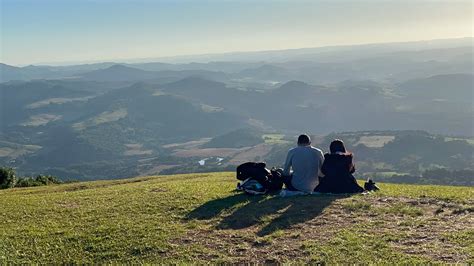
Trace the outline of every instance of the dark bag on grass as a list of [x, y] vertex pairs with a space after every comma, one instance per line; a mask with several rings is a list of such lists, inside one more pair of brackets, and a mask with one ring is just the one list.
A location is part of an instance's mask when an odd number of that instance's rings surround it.
[[380, 189], [372, 179], [368, 179], [365, 183], [364, 185], [364, 189], [367, 191], [376, 191], [380, 190]]
[[271, 175], [269, 176], [267, 176], [267, 186], [270, 191], [274, 191], [281, 190], [283, 186], [283, 178], [281, 172], [276, 169], [272, 168], [270, 171]]
[[283, 183], [282, 179], [281, 174], [273, 170], [271, 171], [266, 168], [266, 164], [263, 162], [248, 162], [238, 166], [236, 172], [237, 179], [241, 181], [237, 186], [237, 188], [246, 192], [250, 194], [264, 194], [268, 192], [274, 191], [281, 190]]

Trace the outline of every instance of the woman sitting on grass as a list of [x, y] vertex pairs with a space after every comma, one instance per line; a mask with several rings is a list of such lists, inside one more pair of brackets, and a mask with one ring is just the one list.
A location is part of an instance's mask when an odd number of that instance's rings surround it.
[[359, 185], [352, 174], [355, 172], [355, 167], [353, 163], [353, 154], [346, 151], [343, 141], [336, 139], [330, 143], [330, 153], [324, 154], [324, 162], [321, 168], [321, 171], [324, 177], [320, 177], [319, 183], [313, 192], [326, 193], [359, 193], [365, 190]]

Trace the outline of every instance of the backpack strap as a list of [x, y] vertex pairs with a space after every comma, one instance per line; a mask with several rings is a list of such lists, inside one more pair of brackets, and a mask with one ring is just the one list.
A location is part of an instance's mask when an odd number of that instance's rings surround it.
[[237, 190], [242, 190], [242, 185], [243, 185], [251, 179], [253, 178], [251, 177], [248, 178], [242, 181], [239, 181], [237, 184]]

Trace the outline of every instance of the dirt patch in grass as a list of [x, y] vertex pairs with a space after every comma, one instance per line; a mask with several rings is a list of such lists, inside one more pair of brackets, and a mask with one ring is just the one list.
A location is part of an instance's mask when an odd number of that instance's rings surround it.
[[[273, 203], [275, 213], [270, 213], [266, 216], [259, 216], [257, 208], [255, 213], [244, 206], [242, 211], [238, 208], [228, 215], [221, 215], [216, 227], [216, 221], [208, 215], [204, 218], [204, 224], [201, 228], [191, 230], [184, 236], [174, 240], [174, 244], [185, 245], [192, 243], [204, 247], [207, 252], [199, 255], [198, 259], [203, 260], [214, 259], [218, 257], [230, 259], [231, 262], [250, 262], [267, 263], [289, 261], [300, 259], [309, 254], [302, 247], [303, 242], [309, 240], [316, 240], [323, 241], [327, 240], [338, 230], [349, 226], [354, 222], [346, 218], [338, 198], [331, 198], [322, 206], [318, 206], [319, 210], [312, 212], [308, 209], [309, 205], [297, 208], [291, 204], [292, 199], [274, 199], [281, 202]], [[262, 203], [261, 211], [264, 213], [270, 203]], [[301, 213], [300, 217], [296, 217], [297, 213]], [[303, 197], [296, 200], [303, 201]], [[251, 201], [246, 205], [252, 205]], [[248, 216], [242, 215], [248, 212]], [[258, 203], [254, 206], [258, 208]]]
[[71, 192], [83, 190], [90, 189], [91, 187], [84, 185], [73, 185], [75, 186], [71, 186], [63, 190], [66, 192]]
[[[415, 255], [426, 258], [432, 261], [449, 262], [465, 262], [473, 259], [472, 255], [467, 250], [463, 250], [460, 246], [453, 242], [447, 241], [446, 235], [454, 234], [467, 228], [471, 228], [474, 224], [474, 217], [469, 211], [473, 207], [474, 202], [468, 202], [466, 205], [437, 199], [424, 198], [420, 199], [416, 199], [397, 197], [383, 197], [381, 198], [374, 198], [370, 200], [371, 205], [369, 211], [375, 217], [365, 226], [374, 236], [381, 238], [386, 237], [391, 247], [405, 254], [411, 255]], [[457, 210], [466, 210], [460, 212]]]
[[170, 190], [163, 188], [153, 188], [155, 189], [151, 189], [150, 192], [159, 193], [167, 192]]
[[[184, 236], [173, 240], [174, 245], [196, 245], [203, 248], [203, 252], [196, 252], [196, 259], [205, 261], [223, 258], [230, 262], [249, 262], [264, 263], [300, 260], [310, 262], [310, 254], [303, 244], [309, 241], [318, 245], [327, 245], [335, 236], [344, 231], [354, 232], [361, 237], [361, 241], [368, 236], [382, 239], [392, 251], [409, 257], [425, 259], [429, 261], [450, 263], [472, 261], [474, 256], [454, 241], [450, 241], [448, 236], [474, 225], [472, 210], [472, 202], [467, 206], [435, 199], [424, 198], [420, 199], [368, 196], [358, 196], [350, 198], [331, 199], [320, 211], [308, 214], [311, 210], [304, 207], [291, 211], [291, 199], [282, 203], [272, 203], [280, 206], [265, 215], [257, 215], [247, 207], [251, 202], [239, 207], [235, 203], [233, 209], [218, 211], [214, 214], [207, 213], [202, 217], [194, 217], [201, 222], [199, 226], [187, 232]], [[260, 204], [261, 212], [265, 213], [268, 208], [264, 201], [281, 200], [276, 198], [262, 201], [255, 200], [255, 212]], [[236, 215], [242, 208], [247, 215]], [[299, 220], [298, 215], [307, 217]], [[366, 252], [378, 252], [372, 250]], [[300, 198], [296, 201], [305, 200]]]
[[445, 235], [451, 235], [474, 226], [474, 216], [468, 212], [457, 212], [457, 210], [472, 209], [464, 205], [455, 204], [438, 200], [406, 200], [406, 204], [416, 206], [422, 213], [418, 215], [411, 215], [411, 217], [403, 220], [397, 219], [400, 215], [408, 215], [403, 213], [384, 217], [384, 228], [390, 232], [401, 235], [401, 238], [395, 240], [390, 243], [394, 248], [399, 250], [404, 253], [418, 255], [429, 258], [435, 261], [447, 262], [451, 263], [458, 262], [466, 262], [474, 259], [472, 254], [467, 251], [454, 242], [449, 240]]
[[76, 203], [72, 202], [59, 202], [57, 203], [59, 207], [69, 209], [76, 209], [80, 207], [80, 205]]

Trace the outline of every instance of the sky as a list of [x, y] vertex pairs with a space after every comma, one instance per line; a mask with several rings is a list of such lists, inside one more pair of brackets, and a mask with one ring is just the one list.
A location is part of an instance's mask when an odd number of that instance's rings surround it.
[[0, 0], [0, 62], [13, 65], [49, 63], [113, 61], [142, 58], [153, 58], [184, 55], [247, 51], [273, 50], [334, 45], [409, 41], [466, 37], [473, 37], [473, 1], [398, 0], [306, 1], [290, 0], [286, 1], [252, 0], [229, 1], [223, 0], [184, 1], [118, 0]]

